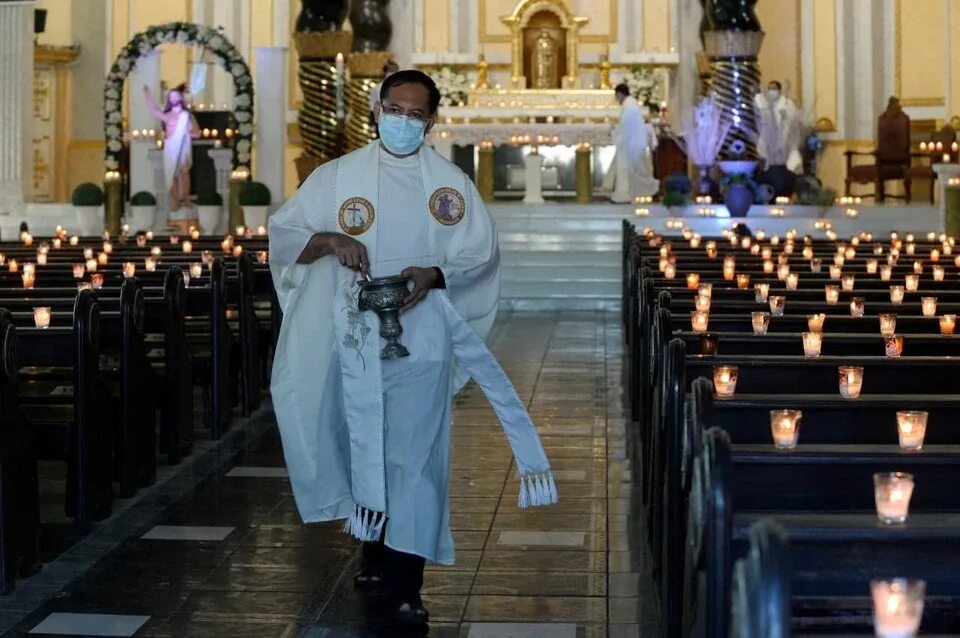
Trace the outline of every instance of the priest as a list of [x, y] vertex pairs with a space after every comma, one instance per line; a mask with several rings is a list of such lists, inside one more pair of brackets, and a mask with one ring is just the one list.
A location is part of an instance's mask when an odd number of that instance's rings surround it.
[[657, 147], [657, 138], [654, 129], [645, 119], [639, 103], [630, 93], [628, 85], [621, 83], [615, 89], [615, 96], [621, 107], [620, 121], [614, 133], [614, 141], [616, 152], [605, 186], [614, 188], [610, 200], [615, 203], [630, 203], [638, 196], [653, 196], [659, 189], [659, 181], [653, 177], [652, 151]]
[[[284, 318], [274, 364], [272, 395], [296, 503], [304, 522], [345, 519], [344, 530], [363, 542], [363, 565], [354, 582], [359, 589], [389, 594], [396, 621], [420, 626], [429, 618], [420, 597], [425, 559], [447, 565], [455, 562], [448, 499], [451, 398], [471, 376], [488, 397], [507, 434], [521, 478], [518, 506], [546, 505], [557, 501], [556, 486], [536, 430], [508, 378], [484, 344], [497, 312], [500, 279], [499, 248], [493, 222], [471, 180], [422, 141], [435, 120], [440, 94], [433, 80], [419, 71], [403, 70], [385, 78], [375, 112], [381, 139], [318, 168], [270, 221], [271, 271]], [[359, 309], [358, 296], [365, 278], [399, 275], [408, 280], [408, 292], [402, 307], [403, 342], [410, 356], [381, 361], [377, 316]]]

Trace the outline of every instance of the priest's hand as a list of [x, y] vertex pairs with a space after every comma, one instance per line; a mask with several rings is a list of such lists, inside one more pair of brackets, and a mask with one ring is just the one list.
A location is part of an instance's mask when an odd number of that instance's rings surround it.
[[330, 238], [330, 247], [331, 251], [339, 260], [341, 264], [355, 271], [363, 273], [369, 272], [369, 263], [366, 248], [363, 244], [354, 238], [347, 235], [339, 234], [333, 234]]
[[413, 288], [409, 295], [403, 300], [403, 304], [400, 309], [401, 313], [405, 312], [424, 299], [429, 291], [436, 285], [438, 278], [437, 270], [433, 268], [409, 267], [401, 272], [401, 276], [414, 284]]

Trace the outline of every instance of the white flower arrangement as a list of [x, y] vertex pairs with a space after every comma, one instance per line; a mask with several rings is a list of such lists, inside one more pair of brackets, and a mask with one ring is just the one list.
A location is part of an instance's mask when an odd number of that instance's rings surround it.
[[120, 110], [124, 80], [140, 59], [150, 53], [159, 45], [165, 43], [191, 44], [202, 47], [212, 54], [217, 63], [233, 76], [235, 87], [235, 120], [240, 123], [234, 150], [234, 168], [250, 168], [250, 152], [253, 128], [249, 123], [253, 118], [253, 85], [249, 68], [240, 53], [218, 30], [196, 24], [179, 22], [151, 27], [133, 37], [120, 52], [107, 75], [104, 90], [104, 130], [106, 141], [104, 165], [107, 170], [118, 170], [123, 146], [122, 130], [119, 125], [122, 119]]
[[465, 74], [455, 72], [450, 67], [444, 66], [433, 76], [441, 95], [440, 106], [456, 106], [467, 102], [469, 86], [468, 79]]
[[646, 106], [652, 114], [659, 112], [661, 105], [665, 100], [666, 93], [665, 80], [665, 75], [657, 69], [646, 66], [633, 66], [622, 80], [629, 87], [631, 95], [635, 97], [641, 106]]
[[682, 146], [690, 159], [696, 166], [709, 166], [713, 164], [726, 138], [731, 126], [730, 122], [724, 118], [721, 110], [712, 96], [701, 99], [683, 114], [682, 123]]

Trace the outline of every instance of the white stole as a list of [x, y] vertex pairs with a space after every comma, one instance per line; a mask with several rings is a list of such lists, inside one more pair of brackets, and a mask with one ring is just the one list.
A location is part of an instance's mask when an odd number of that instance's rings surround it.
[[171, 188], [181, 161], [184, 144], [189, 138], [190, 113], [184, 109], [180, 114], [173, 134], [164, 141], [163, 153], [166, 187], [168, 191]]

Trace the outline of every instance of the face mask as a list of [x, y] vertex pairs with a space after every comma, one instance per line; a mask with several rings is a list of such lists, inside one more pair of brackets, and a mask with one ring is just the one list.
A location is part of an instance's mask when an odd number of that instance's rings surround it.
[[381, 140], [387, 150], [396, 155], [402, 156], [412, 154], [423, 144], [425, 135], [425, 123], [414, 118], [388, 113], [382, 113], [379, 122], [379, 132]]
[[767, 99], [770, 101], [774, 101], [778, 100], [780, 96], [780, 92], [777, 90], [768, 90], [766, 93]]

